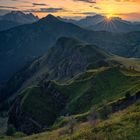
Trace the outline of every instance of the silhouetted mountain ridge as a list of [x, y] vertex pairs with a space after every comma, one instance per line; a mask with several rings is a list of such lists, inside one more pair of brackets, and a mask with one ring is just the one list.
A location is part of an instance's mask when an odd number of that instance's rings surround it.
[[0, 68], [1, 66], [0, 73], [0, 81], [4, 81], [9, 79], [10, 76], [22, 67], [29, 61], [31, 61], [37, 57], [41, 56], [42, 55], [47, 51], [49, 47], [53, 45], [57, 39], [63, 36], [70, 37], [74, 37], [79, 38], [79, 39], [89, 43], [92, 43], [106, 50], [119, 55], [130, 57], [140, 57], [139, 50], [139, 36], [140, 32], [134, 32], [126, 34], [120, 33], [119, 34], [106, 32], [105, 31], [99, 32], [91, 31], [83, 29], [71, 23], [66, 23], [51, 15], [48, 16], [39, 20], [40, 21], [34, 23], [13, 28], [7, 31], [0, 32]]
[[134, 21], [134, 23], [129, 21], [124, 20], [119, 17], [112, 17], [108, 18], [104, 16], [98, 14], [93, 16], [88, 16], [79, 20], [75, 20], [67, 19], [59, 18], [63, 21], [70, 22], [79, 26], [83, 28], [84, 28], [96, 31], [101, 31], [118, 32], [127, 32], [136, 31], [140, 31], [140, 25], [138, 22], [137, 25]]
[[0, 20], [3, 20], [16, 22], [20, 24], [25, 24], [32, 23], [38, 20], [38, 17], [34, 16], [32, 13], [26, 14], [22, 13], [24, 12], [18, 11], [11, 11], [11, 12], [4, 15], [0, 17]]

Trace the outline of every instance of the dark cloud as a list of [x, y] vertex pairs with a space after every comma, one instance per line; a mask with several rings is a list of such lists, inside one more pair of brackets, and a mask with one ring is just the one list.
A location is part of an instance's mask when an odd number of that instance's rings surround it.
[[92, 12], [82, 12], [78, 13], [80, 12], [76, 12], [72, 14], [76, 14], [87, 15], [96, 15], [98, 13]]
[[1, 9], [18, 9], [16, 7], [8, 6], [0, 6]]
[[73, 1], [77, 1], [89, 3], [96, 3], [96, 0], [75, 0]]
[[21, 0], [12, 0], [10, 1], [18, 2], [27, 3], [31, 3], [29, 1], [23, 0], [19, 1]]
[[54, 13], [62, 11], [64, 11], [64, 9], [62, 8], [41, 8], [41, 10], [40, 8], [41, 12]]
[[96, 15], [96, 13], [94, 12], [84, 12], [80, 14], [89, 15]]
[[43, 3], [32, 3], [33, 6], [47, 6], [47, 4]]
[[94, 9], [101, 10], [101, 8], [96, 6], [95, 5]]
[[[120, 2], [136, 2], [140, 0], [115, 0], [113, 1]], [[110, 1], [108, 0], [103, 0], [106, 1]]]
[[25, 12], [36, 12], [49, 13], [55, 13], [63, 11], [67, 11], [65, 9], [61, 8], [54, 8], [50, 7], [52, 8], [44, 8], [36, 9], [32, 9], [24, 11]]
[[116, 0], [114, 1], [121, 2], [134, 2], [134, 0]]

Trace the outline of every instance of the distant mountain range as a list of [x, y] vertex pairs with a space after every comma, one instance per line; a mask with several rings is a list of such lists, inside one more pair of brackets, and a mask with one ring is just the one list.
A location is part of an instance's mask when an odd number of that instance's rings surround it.
[[59, 18], [62, 20], [66, 22], [70, 22], [75, 24], [81, 27], [91, 30], [97, 31], [101, 31], [118, 32], [127, 32], [136, 31], [140, 31], [140, 23], [138, 22], [134, 22], [126, 21], [118, 17], [112, 17], [108, 18], [104, 16], [100, 15], [96, 15], [94, 16], [88, 16], [82, 19], [78, 20], [65, 19]]
[[37, 18], [39, 17], [37, 17], [30, 13], [31, 14], [24, 14], [23, 12], [19, 11], [13, 11], [9, 13], [2, 16], [0, 16], [0, 31], [6, 30], [17, 26], [19, 25], [32, 23], [40, 19]]
[[[118, 17], [112, 17], [108, 18], [104, 16], [98, 14], [93, 16], [88, 16], [79, 20], [69, 19], [65, 19], [60, 17], [56, 17], [60, 20], [68, 23], [72, 23], [86, 29], [96, 31], [101, 31], [118, 32], [127, 32], [136, 31], [140, 31], [140, 23], [138, 22], [134, 22], [126, 21]], [[6, 30], [17, 26], [20, 25], [25, 24], [29, 24], [38, 21], [39, 19], [38, 17], [33, 15], [32, 13], [26, 14], [20, 11], [13, 11], [9, 13], [2, 16], [0, 16], [0, 31]]]
[[128, 57], [140, 57], [140, 40], [139, 35], [140, 37], [140, 32], [120, 33], [112, 33], [103, 31], [99, 32], [87, 30], [75, 25], [74, 24], [65, 22], [51, 15], [48, 15], [48, 16], [34, 23], [13, 28], [7, 31], [0, 32], [0, 68], [1, 66], [0, 73], [0, 81], [4, 81], [6, 80], [16, 72], [28, 62], [33, 60], [37, 57], [41, 56], [42, 55], [47, 51], [49, 47], [53, 45], [58, 38], [64, 36], [71, 37], [75, 37], [80, 39], [86, 42], [94, 44], [112, 53]]

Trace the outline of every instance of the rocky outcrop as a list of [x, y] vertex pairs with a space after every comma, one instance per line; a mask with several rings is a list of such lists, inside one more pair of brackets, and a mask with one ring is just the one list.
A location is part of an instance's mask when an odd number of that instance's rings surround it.
[[51, 76], [50, 74], [51, 79], [59, 79], [70, 78], [74, 76], [79, 73], [86, 71], [89, 66], [96, 68], [104, 66], [109, 66], [109, 62], [106, 61], [106, 60], [110, 55], [110, 54], [105, 52], [97, 47], [93, 45], [88, 45], [90, 44], [85, 43], [73, 38], [72, 38], [63, 37], [59, 39], [49, 52], [45, 59], [47, 63], [46, 64], [48, 67], [49, 71], [51, 71]]

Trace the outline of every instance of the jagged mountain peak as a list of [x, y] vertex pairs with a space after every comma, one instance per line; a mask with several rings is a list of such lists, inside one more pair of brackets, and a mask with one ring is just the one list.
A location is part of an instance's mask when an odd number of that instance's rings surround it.
[[11, 14], [22, 15], [26, 15], [22, 12], [20, 11], [12, 11], [6, 15]]
[[12, 21], [16, 22], [21, 24], [32, 23], [38, 20], [38, 17], [37, 17], [30, 13], [28, 14], [23, 13], [25, 12], [19, 11], [11, 11], [11, 12], [6, 14], [1, 17], [1, 20]]
[[51, 14], [48, 15], [40, 20], [40, 21], [47, 22], [56, 22], [61, 21], [59, 19]]

